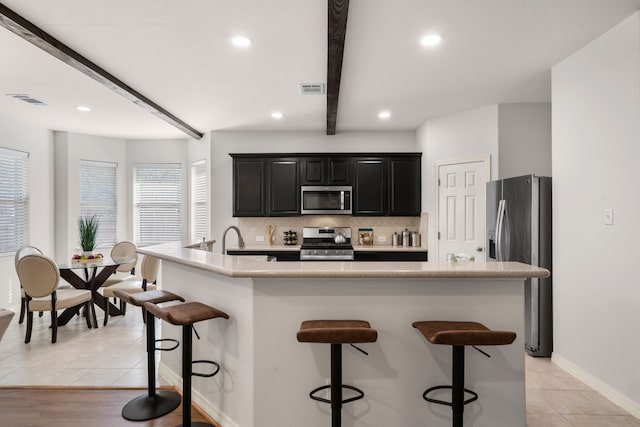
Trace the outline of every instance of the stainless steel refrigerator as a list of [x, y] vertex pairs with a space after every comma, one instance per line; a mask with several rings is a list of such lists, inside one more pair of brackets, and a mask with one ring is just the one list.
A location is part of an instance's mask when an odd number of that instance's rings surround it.
[[[552, 271], [551, 218], [551, 178], [527, 175], [487, 183], [487, 261], [517, 261], [546, 268]], [[552, 324], [552, 277], [526, 279], [525, 286], [525, 349], [531, 356], [550, 357], [553, 347]]]

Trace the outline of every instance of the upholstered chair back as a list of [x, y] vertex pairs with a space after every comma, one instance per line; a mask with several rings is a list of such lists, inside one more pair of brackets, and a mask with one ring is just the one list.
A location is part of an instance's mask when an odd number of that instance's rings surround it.
[[24, 256], [34, 254], [43, 255], [42, 251], [37, 248], [33, 246], [24, 246], [16, 251], [14, 259], [16, 272], [17, 273], [18, 268], [18, 264], [19, 262]]
[[57, 289], [60, 278], [60, 274], [56, 263], [50, 258], [44, 255], [32, 254], [23, 257], [18, 264], [18, 275], [23, 288], [26, 294], [34, 298], [49, 296]]
[[137, 257], [136, 246], [133, 242], [127, 241], [121, 241], [114, 246], [111, 251], [111, 257], [114, 258], [133, 258], [134, 260], [132, 263], [122, 264], [117, 267], [117, 272], [130, 272], [136, 265], [137, 261]]
[[148, 284], [156, 282], [158, 274], [160, 262], [161, 259], [147, 255], [145, 255], [141, 263], [141, 276]]

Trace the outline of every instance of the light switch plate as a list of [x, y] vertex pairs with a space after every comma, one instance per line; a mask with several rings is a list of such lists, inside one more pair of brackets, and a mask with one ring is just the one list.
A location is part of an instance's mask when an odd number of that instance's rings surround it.
[[256, 241], [259, 242], [264, 242], [265, 240], [265, 236], [256, 236]]
[[613, 225], [613, 209], [611, 208], [607, 208], [605, 209], [604, 210], [604, 224], [607, 225]]
[[378, 236], [378, 242], [382, 243], [386, 242], [387, 238], [386, 240], [386, 236]]

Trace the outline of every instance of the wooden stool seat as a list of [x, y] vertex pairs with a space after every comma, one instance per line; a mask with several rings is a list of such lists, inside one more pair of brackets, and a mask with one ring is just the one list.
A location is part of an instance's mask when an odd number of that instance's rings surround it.
[[147, 302], [154, 304], [158, 304], [171, 301], [179, 301], [184, 302], [185, 300], [181, 297], [171, 292], [162, 290], [155, 290], [131, 294], [124, 291], [115, 290], [113, 295], [129, 304], [142, 307]]
[[180, 326], [189, 325], [202, 321], [210, 319], [219, 318], [229, 319], [229, 315], [208, 305], [197, 302], [191, 302], [175, 305], [168, 307], [160, 307], [150, 302], [145, 302], [143, 307], [157, 317], [164, 320], [169, 323]]
[[303, 321], [297, 335], [298, 342], [338, 344], [363, 343], [371, 343], [377, 341], [377, 331], [370, 326], [369, 322], [358, 320], [311, 320], [307, 321]]
[[515, 340], [516, 336], [515, 332], [507, 331], [495, 331], [491, 330], [481, 323], [473, 322], [443, 321], [422, 321], [413, 323], [413, 327], [419, 330], [422, 335], [432, 344], [437, 344], [459, 346], [482, 346], [505, 345], [511, 344]]
[[[452, 407], [452, 427], [463, 427], [464, 406], [479, 399], [477, 393], [464, 387], [464, 375], [465, 346], [488, 346], [507, 345], [513, 343], [516, 338], [516, 333], [509, 331], [495, 331], [491, 330], [481, 323], [462, 321], [419, 321], [412, 324], [431, 344], [452, 345], [452, 385], [440, 385], [428, 388], [423, 394], [423, 398], [429, 402]], [[431, 397], [430, 394], [440, 390], [451, 390], [451, 401], [445, 401]], [[465, 393], [470, 394], [471, 398], [465, 399]], [[485, 355], [490, 356], [483, 351], [476, 349]]]

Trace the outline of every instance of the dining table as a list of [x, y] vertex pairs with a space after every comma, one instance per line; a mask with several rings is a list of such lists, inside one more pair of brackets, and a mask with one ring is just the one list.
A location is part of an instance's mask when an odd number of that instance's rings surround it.
[[[57, 264], [61, 277], [75, 288], [91, 290], [94, 304], [106, 311], [107, 304], [109, 304], [109, 316], [118, 316], [124, 314], [122, 310], [100, 294], [98, 290], [105, 282], [116, 270], [119, 265], [134, 262], [135, 258], [125, 257], [111, 257], [107, 256], [98, 259], [75, 261], [65, 264]], [[62, 314], [58, 316], [58, 326], [64, 325], [77, 314], [79, 309], [76, 307], [65, 309]], [[94, 309], [94, 315], [92, 321], [94, 328], [98, 328]]]

